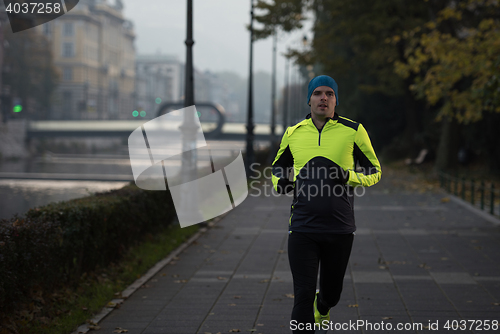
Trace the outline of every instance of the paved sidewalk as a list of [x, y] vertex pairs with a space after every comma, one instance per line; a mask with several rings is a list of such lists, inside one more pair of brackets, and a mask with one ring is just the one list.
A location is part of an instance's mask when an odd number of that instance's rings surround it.
[[[440, 326], [432, 333], [451, 333], [443, 327], [448, 320], [450, 325], [458, 325], [460, 320], [482, 320], [467, 323], [468, 329], [459, 333], [488, 333], [486, 320], [500, 320], [500, 226], [487, 221], [453, 201], [440, 201], [446, 194], [438, 192], [407, 192], [392, 186], [391, 175], [384, 175], [381, 183], [367, 190], [365, 195], [355, 199], [357, 225], [358, 229], [340, 303], [331, 311], [332, 317], [339, 327], [361, 320], [372, 323], [372, 330], [367, 326], [334, 332], [351, 333], [386, 333], [388, 324], [392, 325], [394, 333], [423, 333]], [[270, 334], [291, 333], [289, 320], [293, 302], [292, 280], [287, 257], [287, 227], [291, 197], [264, 196], [248, 196], [244, 202], [182, 252], [174, 262], [167, 265], [100, 323], [98, 333], [113, 333], [118, 327], [127, 330], [129, 334], [146, 333], [222, 333], [241, 332]], [[422, 330], [395, 330], [398, 323], [409, 326], [413, 323], [422, 323]]]

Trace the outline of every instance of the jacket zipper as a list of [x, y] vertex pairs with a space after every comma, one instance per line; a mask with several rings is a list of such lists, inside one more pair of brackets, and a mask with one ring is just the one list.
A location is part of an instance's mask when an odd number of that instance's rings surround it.
[[[328, 122], [328, 120], [327, 120], [321, 129], [317, 129], [319, 133], [318, 144], [318, 146], [321, 146], [321, 135], [322, 131]], [[316, 127], [314, 124], [314, 123], [313, 121], [313, 125]]]
[[318, 129], [319, 135], [318, 142], [318, 146], [322, 145], [320, 144], [321, 140], [321, 135], [322, 131], [326, 124], [325, 122], [325, 125], [320, 129]]

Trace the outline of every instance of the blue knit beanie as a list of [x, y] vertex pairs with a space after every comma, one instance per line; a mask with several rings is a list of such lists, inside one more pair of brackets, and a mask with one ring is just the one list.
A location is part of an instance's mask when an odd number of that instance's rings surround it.
[[336, 99], [336, 105], [340, 104], [339, 103], [338, 96], [338, 86], [334, 79], [329, 76], [325, 75], [321, 75], [314, 78], [309, 82], [308, 89], [307, 104], [309, 104], [311, 95], [317, 87], [324, 86], [331, 87], [334, 91]]

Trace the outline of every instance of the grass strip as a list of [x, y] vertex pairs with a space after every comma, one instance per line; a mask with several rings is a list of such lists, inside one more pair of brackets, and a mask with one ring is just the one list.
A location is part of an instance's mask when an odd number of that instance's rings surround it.
[[[17, 323], [21, 322], [20, 326], [16, 326], [18, 334], [68, 334], [100, 312], [112, 299], [119, 298], [120, 293], [159, 261], [165, 257], [199, 230], [199, 226], [195, 225], [183, 228], [174, 223], [160, 233], [153, 235], [149, 234], [136, 246], [131, 247], [120, 262], [83, 275], [78, 286], [61, 289], [49, 296], [44, 296], [42, 290], [36, 303], [31, 303], [16, 317]], [[3, 328], [2, 333], [10, 333], [7, 328]]]

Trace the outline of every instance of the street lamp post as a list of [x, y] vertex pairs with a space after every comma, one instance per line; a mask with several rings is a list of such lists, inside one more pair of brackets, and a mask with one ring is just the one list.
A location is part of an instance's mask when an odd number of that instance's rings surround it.
[[[181, 176], [182, 183], [186, 184], [197, 179], [197, 163], [196, 140], [196, 135], [199, 130], [199, 126], [195, 123], [195, 115], [191, 108], [184, 111], [183, 118], [183, 122], [181, 126], [183, 151], [182, 155]], [[185, 108], [195, 105], [194, 92], [194, 76], [192, 50], [194, 44], [193, 35], [193, 11], [192, 0], [187, 0], [187, 36], [185, 41], [186, 47], [185, 85], [184, 104]], [[181, 212], [187, 215], [191, 214], [195, 217], [200, 216], [196, 212], [196, 205], [192, 204], [198, 202], [197, 198], [193, 198], [192, 193], [193, 188], [198, 186], [194, 183], [189, 191], [183, 188], [181, 196]], [[200, 226], [207, 226], [207, 222], [203, 222]], [[195, 190], [193, 194], [198, 194]]]
[[288, 57], [287, 57], [285, 65], [285, 72], [283, 102], [283, 127], [285, 131], [288, 125], [288, 109], [289, 89], [289, 63], [290, 61]]
[[[183, 135], [182, 173], [183, 184], [194, 180], [196, 176], [196, 150], [192, 149], [195, 147], [196, 134], [199, 128], [195, 125], [194, 118], [194, 114], [190, 112], [184, 112], [183, 119], [183, 123], [180, 127]], [[193, 64], [192, 49], [194, 42], [193, 37], [192, 0], [187, 0], [187, 36], [185, 41], [186, 47], [185, 87], [185, 92], [184, 107], [194, 106], [194, 85]]]
[[247, 119], [246, 154], [247, 162], [246, 167], [247, 177], [251, 177], [250, 171], [251, 173], [250, 167], [254, 160], [254, 154], [253, 145], [254, 139], [253, 108], [253, 33], [254, 7], [253, 0], [250, 0], [251, 4], [251, 8], [250, 15], [251, 13], [250, 32], [250, 45], [249, 68], [248, 93], [248, 108]]
[[271, 155], [273, 155], [275, 147], [275, 138], [276, 116], [276, 62], [277, 40], [277, 34], [275, 29], [273, 36], [273, 52], [272, 75], [272, 82], [271, 105], [271, 124], [270, 131], [271, 129], [270, 137], [270, 141]]
[[194, 86], [193, 65], [192, 48], [194, 43], [193, 36], [193, 30], [192, 7], [192, 0], [187, 0], [187, 35], [185, 43], [186, 45], [186, 58], [185, 81], [185, 94], [184, 107], [194, 105]]
[[297, 99], [296, 82], [295, 64], [291, 60], [290, 69], [291, 72], [290, 77], [291, 82], [290, 105], [290, 113], [289, 120], [290, 124], [294, 124], [296, 115], [297, 104], [296, 97]]

